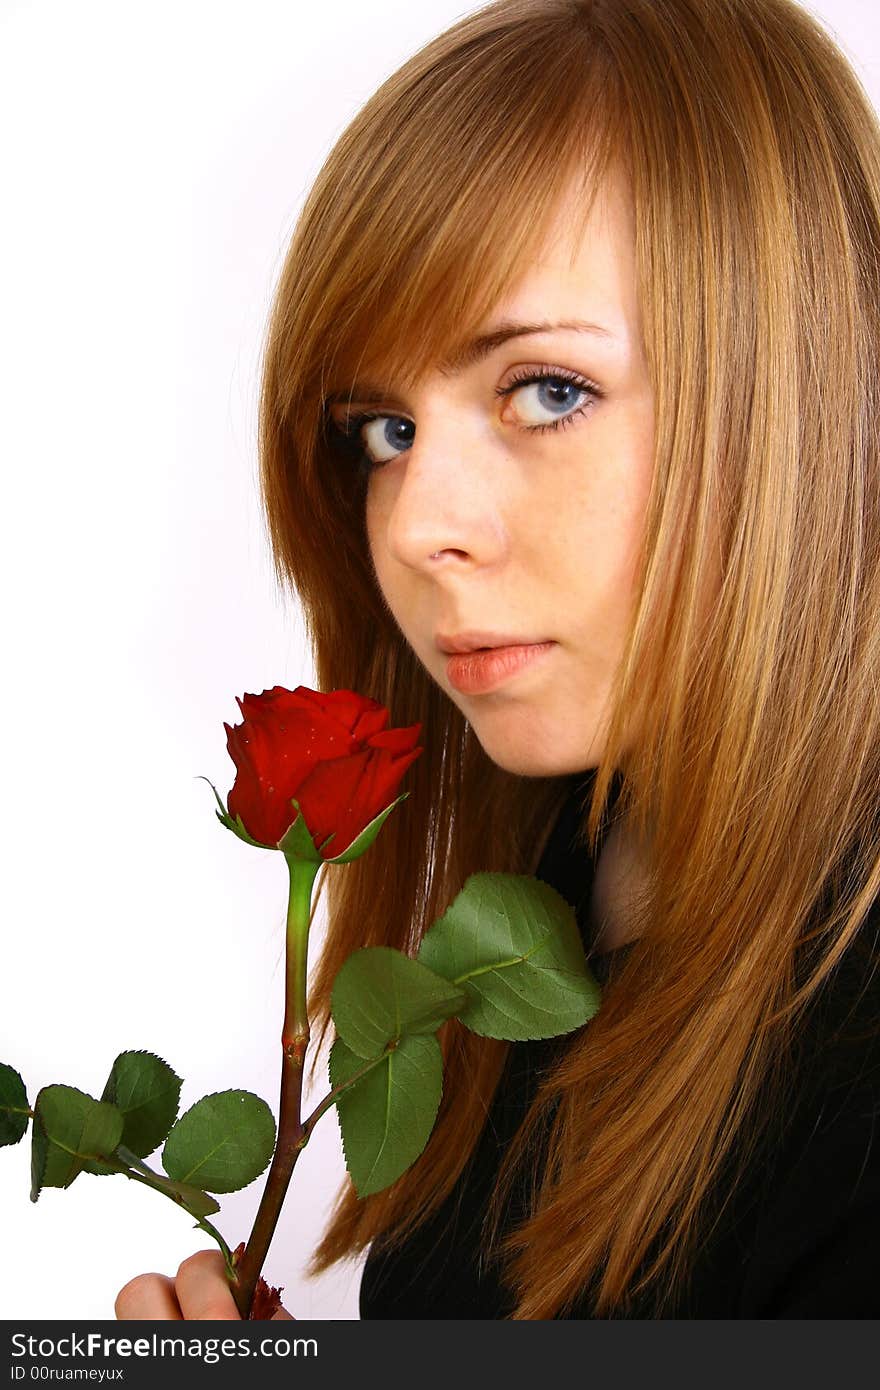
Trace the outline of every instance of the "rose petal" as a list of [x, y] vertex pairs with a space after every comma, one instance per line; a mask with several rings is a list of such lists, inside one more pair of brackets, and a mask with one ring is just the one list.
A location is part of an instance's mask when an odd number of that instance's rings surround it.
[[369, 737], [368, 742], [370, 747], [386, 749], [396, 753], [408, 752], [415, 744], [418, 738], [422, 727], [421, 722], [408, 727], [387, 729]]
[[348, 732], [353, 733], [359, 719], [365, 713], [382, 712], [387, 722], [387, 712], [383, 706], [376, 701], [344, 688], [325, 693], [311, 690], [300, 685], [293, 694], [301, 700], [304, 705], [312, 710], [320, 710], [326, 717], [339, 722]]

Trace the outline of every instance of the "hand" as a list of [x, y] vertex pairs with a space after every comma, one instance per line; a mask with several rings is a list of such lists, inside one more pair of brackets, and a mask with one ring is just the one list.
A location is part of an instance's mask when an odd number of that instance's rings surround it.
[[[224, 1259], [218, 1248], [199, 1250], [180, 1264], [175, 1278], [157, 1273], [141, 1274], [129, 1281], [117, 1294], [114, 1310], [117, 1320], [242, 1320], [235, 1302], [226, 1276]], [[296, 1320], [282, 1307], [273, 1316], [272, 1320]]]

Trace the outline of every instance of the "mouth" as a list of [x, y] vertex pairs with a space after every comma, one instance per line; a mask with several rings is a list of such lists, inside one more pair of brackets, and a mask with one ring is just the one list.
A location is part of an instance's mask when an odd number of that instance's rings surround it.
[[494, 647], [475, 647], [448, 655], [446, 666], [447, 679], [454, 688], [465, 694], [485, 694], [530, 668], [542, 663], [557, 646], [555, 641], [524, 643], [522, 641]]
[[454, 655], [482, 652], [517, 647], [540, 646], [550, 640], [540, 636], [506, 634], [471, 630], [448, 636], [439, 632], [435, 637], [436, 647], [445, 654]]

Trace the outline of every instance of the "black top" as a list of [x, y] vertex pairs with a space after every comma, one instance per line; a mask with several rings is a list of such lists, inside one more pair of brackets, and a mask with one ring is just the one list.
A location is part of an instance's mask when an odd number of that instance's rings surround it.
[[[880, 1313], [880, 977], [865, 969], [876, 948], [880, 914], [879, 899], [858, 939], [810, 1012], [799, 1052], [797, 1102], [787, 1117], [768, 1117], [767, 1129], [714, 1232], [694, 1259], [689, 1289], [659, 1316], [681, 1318], [876, 1318]], [[445, 1203], [401, 1246], [389, 1252], [370, 1251], [361, 1277], [361, 1318], [505, 1319], [510, 1317], [515, 1302], [500, 1281], [497, 1265], [480, 1268], [480, 1228], [503, 1149], [510, 1143], [535, 1091], [539, 1073], [568, 1038], [511, 1044], [504, 1073], [476, 1149]], [[570, 789], [535, 875], [553, 885], [574, 908], [587, 951], [590, 947], [588, 913], [594, 865], [584, 846], [573, 843], [580, 821], [582, 798], [595, 773], [572, 775]], [[604, 983], [612, 951], [589, 960], [596, 977]], [[637, 1319], [655, 1316], [649, 1297], [626, 1315]], [[511, 1219], [522, 1219], [526, 1212], [522, 1191], [514, 1194]], [[587, 1301], [574, 1308], [569, 1317], [590, 1318]]]

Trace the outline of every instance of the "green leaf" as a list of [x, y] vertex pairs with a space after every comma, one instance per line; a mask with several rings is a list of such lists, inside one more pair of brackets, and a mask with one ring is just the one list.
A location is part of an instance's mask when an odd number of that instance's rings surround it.
[[443, 1021], [468, 1005], [468, 996], [441, 976], [398, 950], [387, 947], [367, 947], [356, 951], [346, 959], [335, 977], [331, 995], [331, 1012], [338, 1034], [353, 1052], [366, 1059], [378, 1056], [391, 1040], [406, 1034], [435, 1033]]
[[[125, 1118], [122, 1142], [129, 1151], [140, 1158], [145, 1158], [155, 1150], [167, 1136], [177, 1116], [182, 1080], [163, 1059], [147, 1051], [137, 1050], [120, 1053], [115, 1060], [100, 1099], [116, 1105]], [[95, 1171], [86, 1163], [87, 1171]]]
[[247, 1186], [263, 1172], [272, 1157], [275, 1143], [275, 1120], [267, 1103], [252, 1093], [241, 1090], [229, 1090], [209, 1095], [197, 1102], [176, 1122], [167, 1138], [162, 1155], [163, 1166], [171, 1178], [193, 1184], [210, 1192], [231, 1192]]
[[[438, 1039], [432, 1035], [406, 1035], [392, 1052], [336, 1100], [346, 1165], [360, 1199], [392, 1184], [420, 1156], [433, 1128], [442, 1095], [442, 1055]], [[341, 1038], [336, 1038], [329, 1055], [329, 1074], [332, 1088], [342, 1084], [363, 1066], [363, 1059], [349, 1049]]]
[[32, 1142], [32, 1177], [31, 1200], [36, 1201], [43, 1187], [68, 1187], [90, 1159], [97, 1162], [103, 1155], [109, 1162], [108, 1167], [97, 1171], [118, 1171], [118, 1166], [112, 1156], [122, 1136], [123, 1116], [114, 1105], [99, 1101], [78, 1089], [64, 1085], [50, 1085], [41, 1089], [36, 1098]]
[[535, 877], [497, 873], [479, 873], [471, 875], [444, 915], [430, 927], [421, 944], [417, 959], [466, 990], [470, 1003], [458, 1015], [464, 1024], [479, 1035], [508, 1040], [540, 1039], [570, 1032], [586, 1023], [599, 1010], [601, 989], [587, 966], [574, 910], [554, 888]]
[[8, 1064], [0, 1063], [0, 1146], [11, 1145], [20, 1141], [27, 1129], [30, 1112], [25, 1084], [20, 1074]]
[[[325, 858], [325, 862], [342, 864], [350, 862], [359, 857], [371, 846], [385, 821], [394, 807], [407, 798], [411, 794], [405, 791], [367, 825], [344, 852], [334, 858]], [[333, 837], [332, 834], [322, 845], [322, 852]]]

